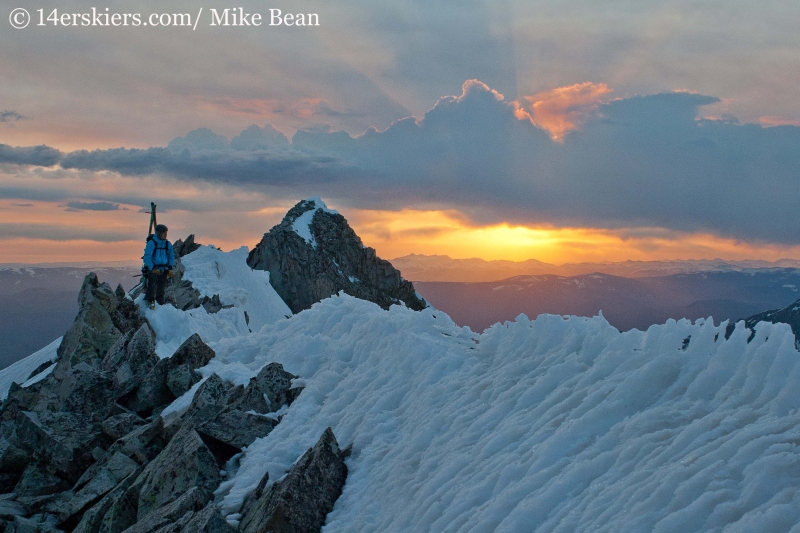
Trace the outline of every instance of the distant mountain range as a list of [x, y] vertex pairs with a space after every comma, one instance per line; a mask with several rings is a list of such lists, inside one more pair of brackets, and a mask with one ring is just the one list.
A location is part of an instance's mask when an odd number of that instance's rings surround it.
[[731, 261], [719, 259], [707, 260], [622, 261], [614, 262], [550, 264], [533, 259], [519, 262], [502, 260], [489, 261], [477, 258], [463, 259], [454, 259], [444, 255], [425, 255], [412, 254], [390, 260], [392, 264], [402, 272], [404, 278], [414, 282], [419, 281], [481, 282], [496, 281], [520, 275], [544, 275], [577, 276], [585, 274], [599, 273], [628, 278], [639, 278], [699, 272], [741, 272], [753, 269], [800, 268], [800, 260], [784, 259], [772, 262], [756, 260], [740, 261]]
[[588, 274], [570, 277], [554, 275], [518, 276], [499, 281], [470, 283], [462, 282], [414, 282], [415, 286], [422, 296], [435, 307], [449, 314], [455, 322], [480, 332], [494, 323], [512, 320], [522, 312], [532, 319], [542, 313], [565, 315], [593, 316], [602, 311], [604, 317], [619, 330], [646, 329], [653, 324], [662, 324], [668, 319], [713, 317], [715, 321], [742, 319], [769, 309], [783, 308], [800, 297], [800, 269], [726, 270], [689, 273], [655, 277], [629, 278], [604, 274]]
[[[591, 316], [602, 310], [607, 319], [619, 329], [644, 328], [671, 318], [714, 316], [715, 320], [744, 318], [770, 309], [781, 308], [800, 298], [800, 270], [785, 267], [800, 267], [800, 261], [725, 261], [721, 260], [590, 263], [555, 265], [533, 260], [523, 262], [465, 259], [411, 254], [391, 261], [406, 279], [412, 280], [419, 293], [436, 307], [448, 313], [458, 323], [480, 331], [496, 322], [512, 319], [522, 312], [533, 318], [541, 313], [568, 314]], [[0, 369], [46, 345], [62, 334], [77, 314], [77, 294], [85, 275], [91, 270], [112, 286], [121, 283], [126, 290], [138, 282], [139, 265], [129, 262], [99, 263], [56, 263], [32, 265], [0, 265]]]
[[96, 272], [99, 277], [113, 286], [120, 284], [127, 290], [139, 282], [134, 276], [139, 272], [139, 268], [134, 266], [119, 267], [95, 266], [63, 266], [57, 267], [0, 265], [0, 369], [45, 346], [61, 335], [72, 323], [78, 310], [77, 295], [86, 274], [90, 271]]

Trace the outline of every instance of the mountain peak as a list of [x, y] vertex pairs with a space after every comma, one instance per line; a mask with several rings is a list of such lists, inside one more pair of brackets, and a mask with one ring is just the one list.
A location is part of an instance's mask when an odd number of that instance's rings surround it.
[[323, 200], [319, 197], [313, 197], [299, 201], [293, 208], [291, 208], [287, 213], [282, 221], [282, 224], [287, 223], [291, 224], [291, 229], [301, 237], [316, 250], [316, 243], [311, 228], [312, 221], [317, 212], [323, 212], [332, 215], [339, 215], [337, 211], [329, 209]]
[[426, 302], [418, 296], [411, 283], [403, 279], [399, 271], [389, 262], [379, 258], [373, 248], [366, 247], [341, 214], [328, 208], [320, 198], [316, 197], [301, 201], [289, 210], [281, 222], [270, 230], [248, 256], [248, 264], [251, 268], [270, 271], [270, 283], [294, 313], [310, 308], [314, 303], [342, 291], [352, 296], [374, 302], [384, 308], [401, 303], [412, 309], [420, 310], [426, 307]]

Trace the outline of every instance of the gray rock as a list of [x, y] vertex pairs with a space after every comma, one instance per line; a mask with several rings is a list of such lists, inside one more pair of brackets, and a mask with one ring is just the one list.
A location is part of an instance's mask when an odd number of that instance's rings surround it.
[[32, 454], [24, 449], [17, 446], [4, 437], [0, 439], [0, 472], [11, 473], [21, 473], [27, 466], [31, 459]]
[[232, 307], [232, 305], [224, 305], [220, 300], [219, 295], [207, 296], [202, 296], [198, 290], [193, 287], [191, 281], [184, 279], [185, 269], [180, 260], [176, 258], [175, 266], [173, 269], [173, 277], [166, 287], [165, 294], [165, 300], [177, 308], [183, 310], [195, 309], [202, 307], [209, 313], [213, 314], [222, 309]]
[[95, 461], [92, 452], [95, 448], [107, 448], [111, 441], [102, 432], [100, 426], [90, 418], [68, 412], [50, 413], [21, 412], [17, 418], [14, 439], [14, 444], [21, 448], [31, 450], [32, 457], [42, 464], [47, 464], [50, 471], [73, 483], [77, 480], [85, 469]]
[[290, 405], [303, 389], [299, 388], [292, 389], [291, 381], [297, 377], [285, 371], [282, 365], [278, 363], [270, 363], [261, 369], [256, 377], [252, 378], [246, 388], [242, 397], [235, 403], [235, 407], [243, 411], [251, 410], [264, 414], [276, 411], [285, 404]]
[[243, 447], [248, 446], [257, 438], [268, 435], [278, 423], [278, 421], [264, 416], [256, 415], [233, 409], [220, 414], [211, 421], [198, 426], [197, 430], [201, 437], [207, 436], [237, 448], [239, 452]]
[[21, 533], [54, 533], [62, 530], [57, 529], [53, 523], [46, 521], [42, 521], [42, 518], [35, 519], [33, 518], [25, 518], [17, 516], [14, 519], [12, 524], [6, 528], [6, 532]]
[[90, 273], [85, 278], [78, 297], [79, 312], [72, 326], [67, 332], [58, 350], [59, 365], [54, 372], [59, 371], [59, 366], [65, 370], [81, 362], [85, 362], [94, 367], [98, 366], [112, 345], [128, 331], [138, 329], [142, 321], [135, 304], [129, 300], [119, 298], [108, 284], [99, 282], [96, 274]]
[[177, 399], [203, 378], [195, 370], [208, 364], [215, 356], [215, 352], [206, 344], [202, 340], [199, 335], [195, 333], [180, 346], [169, 360], [169, 369], [167, 373], [166, 385]]
[[[393, 304], [403, 303], [411, 309], [420, 310], [427, 306], [426, 302], [418, 296], [412, 284], [402, 278], [400, 273], [388, 262], [377, 257], [374, 249], [366, 247], [341, 215], [329, 213], [317, 208], [313, 201], [303, 200], [290, 209], [280, 224], [274, 226], [248, 255], [248, 264], [251, 268], [270, 271], [270, 282], [294, 314], [310, 308], [313, 304], [341, 291], [355, 297], [371, 301], [386, 309]], [[292, 226], [299, 217], [314, 209], [310, 227], [315, 244], [308, 243], [293, 230]]]
[[69, 412], [93, 419], [99, 422], [118, 411], [111, 375], [91, 366], [86, 361], [81, 361], [67, 370], [58, 378], [46, 381], [46, 386], [41, 388], [36, 402], [30, 409], [40, 413], [47, 412]]
[[19, 497], [30, 496], [40, 496], [47, 495], [63, 491], [69, 489], [71, 485], [69, 482], [48, 471], [45, 465], [39, 463], [35, 463], [28, 466], [14, 489], [14, 493]]
[[188, 409], [182, 416], [182, 424], [198, 425], [213, 419], [224, 410], [226, 409], [230, 392], [232, 391], [233, 387], [229, 382], [225, 382], [216, 374], [212, 374], [197, 390]]
[[103, 517], [98, 530], [103, 533], [119, 533], [131, 526], [135, 524], [138, 518], [137, 513], [138, 499], [139, 493], [138, 488], [134, 485], [118, 495], [110, 504], [110, 506]]
[[66, 515], [71, 516], [78, 514], [91, 505], [95, 503], [121, 483], [124, 479], [137, 470], [139, 466], [136, 462], [120, 452], [116, 452], [102, 469], [88, 483], [75, 493], [69, 504]]
[[170, 362], [166, 359], [162, 359], [149, 371], [136, 388], [118, 399], [119, 404], [145, 418], [150, 416], [156, 408], [166, 406], [177, 398], [169, 389], [166, 384], [168, 373], [170, 369]]
[[101, 427], [104, 433], [115, 440], [121, 438], [147, 423], [144, 419], [132, 413], [120, 413], [120, 414], [112, 416], [104, 420]]
[[182, 533], [235, 533], [236, 529], [229, 525], [221, 515], [219, 511], [213, 504], [209, 504], [206, 508], [195, 514], [189, 522], [179, 531]]
[[166, 432], [163, 421], [159, 416], [154, 421], [148, 424], [137, 428], [120, 439], [109, 451], [119, 451], [135, 460], [140, 464], [145, 464], [153, 459], [166, 447], [170, 437]]
[[266, 488], [266, 476], [257, 489], [246, 501], [242, 509], [243, 516], [239, 528], [246, 533], [317, 533], [325, 523], [325, 519], [340, 495], [347, 476], [347, 468], [343, 461], [349, 454], [349, 449], [344, 451], [340, 450], [332, 430], [328, 428], [313, 448], [308, 450], [283, 479]]
[[139, 492], [137, 511], [137, 519], [142, 519], [150, 513], [174, 499], [175, 495], [184, 493], [194, 487], [198, 489], [204, 504], [210, 499], [221, 481], [220, 468], [216, 458], [194, 429], [185, 426], [172, 439], [164, 450], [151, 462], [147, 465], [135, 484]]
[[[28, 516], [29, 512], [28, 508], [20, 502], [7, 498], [2, 498], [0, 501], [0, 518], [9, 519], [13, 519], [14, 516]], [[14, 496], [13, 494], [5, 495], [6, 496]]]
[[181, 258], [189, 254], [198, 249], [202, 245], [195, 243], [195, 234], [190, 234], [185, 240], [179, 239], [173, 244], [173, 248], [176, 258]]
[[176, 530], [181, 531], [183, 526], [189, 522], [195, 512], [200, 511], [206, 503], [207, 498], [203, 491], [195, 487], [190, 489], [171, 502], [166, 504], [143, 517], [134, 525], [125, 530], [124, 533], [151, 533]]
[[82, 518], [73, 531], [73, 533], [118, 533], [132, 524], [136, 521], [136, 504], [138, 500], [138, 493], [131, 491], [131, 487], [144, 468], [139, 467], [123, 480], [110, 492], [83, 514]]
[[58, 517], [66, 507], [73, 494], [72, 490], [67, 490], [59, 493], [40, 496], [27, 496], [15, 495], [17, 501], [27, 507], [29, 511], [28, 517], [47, 515], [49, 517], [53, 517], [52, 521], [58, 522]]
[[155, 409], [164, 407], [186, 392], [203, 378], [195, 370], [206, 365], [215, 355], [214, 351], [203, 342], [199, 335], [194, 334], [181, 345], [171, 357], [159, 360], [141, 380], [138, 388], [119, 400], [126, 407], [145, 416], [149, 416]]
[[146, 322], [134, 332], [130, 332], [118, 340], [100, 364], [103, 369], [114, 373], [113, 386], [117, 398], [124, 396], [137, 387], [147, 374], [160, 360], [155, 353], [155, 334]]

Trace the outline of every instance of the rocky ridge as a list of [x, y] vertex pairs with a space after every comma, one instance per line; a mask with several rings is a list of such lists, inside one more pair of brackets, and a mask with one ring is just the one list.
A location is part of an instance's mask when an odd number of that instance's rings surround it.
[[[36, 369], [44, 378], [24, 388], [14, 383], [0, 409], [0, 524], [7, 532], [72, 531], [84, 533], [215, 532], [236, 531], [237, 522], [228, 523], [220, 514], [214, 502], [214, 492], [230, 470], [237, 468], [236, 457], [256, 439], [268, 434], [281, 420], [271, 413], [292, 402], [303, 389], [291, 387], [294, 377], [276, 363], [266, 365], [246, 386], [235, 386], [213, 373], [205, 378], [197, 371], [215, 357], [214, 351], [195, 333], [168, 358], [160, 359], [155, 352], [155, 333], [121, 286], [114, 290], [92, 273], [86, 276], [79, 295], [79, 314], [58, 348], [58, 356], [52, 367]], [[268, 478], [249, 498], [240, 518], [241, 529], [250, 532], [283, 531], [319, 531], [342, 488], [347, 472], [344, 460], [349, 452], [341, 451], [330, 428], [315, 446], [301, 458], [283, 480], [267, 488]], [[189, 407], [161, 417], [163, 409], [196, 386]], [[176, 243], [176, 256], [193, 252], [192, 238]], [[178, 286], [186, 293], [192, 289], [181, 268]]]
[[400, 272], [387, 261], [379, 258], [373, 248], [365, 247], [343, 216], [327, 208], [320, 198], [302, 200], [289, 211], [281, 222], [270, 230], [248, 256], [248, 264], [251, 268], [269, 271], [272, 286], [294, 313], [310, 308], [314, 303], [342, 291], [352, 296], [373, 302], [386, 309], [392, 305], [401, 303], [414, 310], [424, 309], [428, 304], [415, 291], [412, 283], [402, 278]]
[[[184, 278], [185, 268], [182, 263], [181, 258], [196, 250], [201, 246], [194, 241], [194, 234], [190, 234], [185, 240], [180, 239], [173, 244], [173, 248], [175, 256], [175, 265], [173, 269], [173, 277], [167, 285], [165, 291], [165, 300], [179, 309], [184, 311], [201, 307], [210, 313], [215, 313], [222, 309], [232, 307], [232, 305], [225, 305], [220, 300], [219, 295], [207, 296], [201, 296], [200, 292], [192, 286], [192, 282]], [[144, 287], [139, 287], [131, 292], [131, 298], [136, 299], [142, 292]]]
[[[755, 326], [760, 322], [783, 323], [789, 324], [796, 338], [795, 345], [800, 350], [800, 299], [783, 308], [771, 310], [751, 316], [745, 320], [745, 324], [749, 329], [754, 330]], [[732, 329], [732, 326], [728, 326], [729, 333]], [[755, 333], [753, 332], [751, 339]]]

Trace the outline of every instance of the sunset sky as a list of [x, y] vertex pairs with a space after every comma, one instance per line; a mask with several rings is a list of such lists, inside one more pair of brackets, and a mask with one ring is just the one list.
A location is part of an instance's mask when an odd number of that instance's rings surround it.
[[[293, 13], [319, 13], [320, 27], [209, 27], [208, 9], [234, 6], [207, 4], [196, 30], [184, 27], [41, 27], [34, 22], [23, 30], [10, 28], [8, 2], [0, 19], [0, 239], [4, 262], [112, 261], [139, 258], [149, 219], [143, 208], [156, 201], [173, 240], [191, 233], [224, 249], [254, 245], [302, 197], [319, 196], [345, 216], [366, 244], [388, 259], [412, 253], [518, 260], [533, 258], [554, 263], [635, 259], [800, 259], [800, 3], [779, 1], [662, 2], [378, 0], [304, 0], [283, 4], [243, 1], [243, 10], [267, 14], [270, 7]], [[198, 13], [198, 2], [137, 0], [107, 2], [111, 13]], [[62, 13], [85, 12], [90, 4], [64, 0], [56, 6]]]

